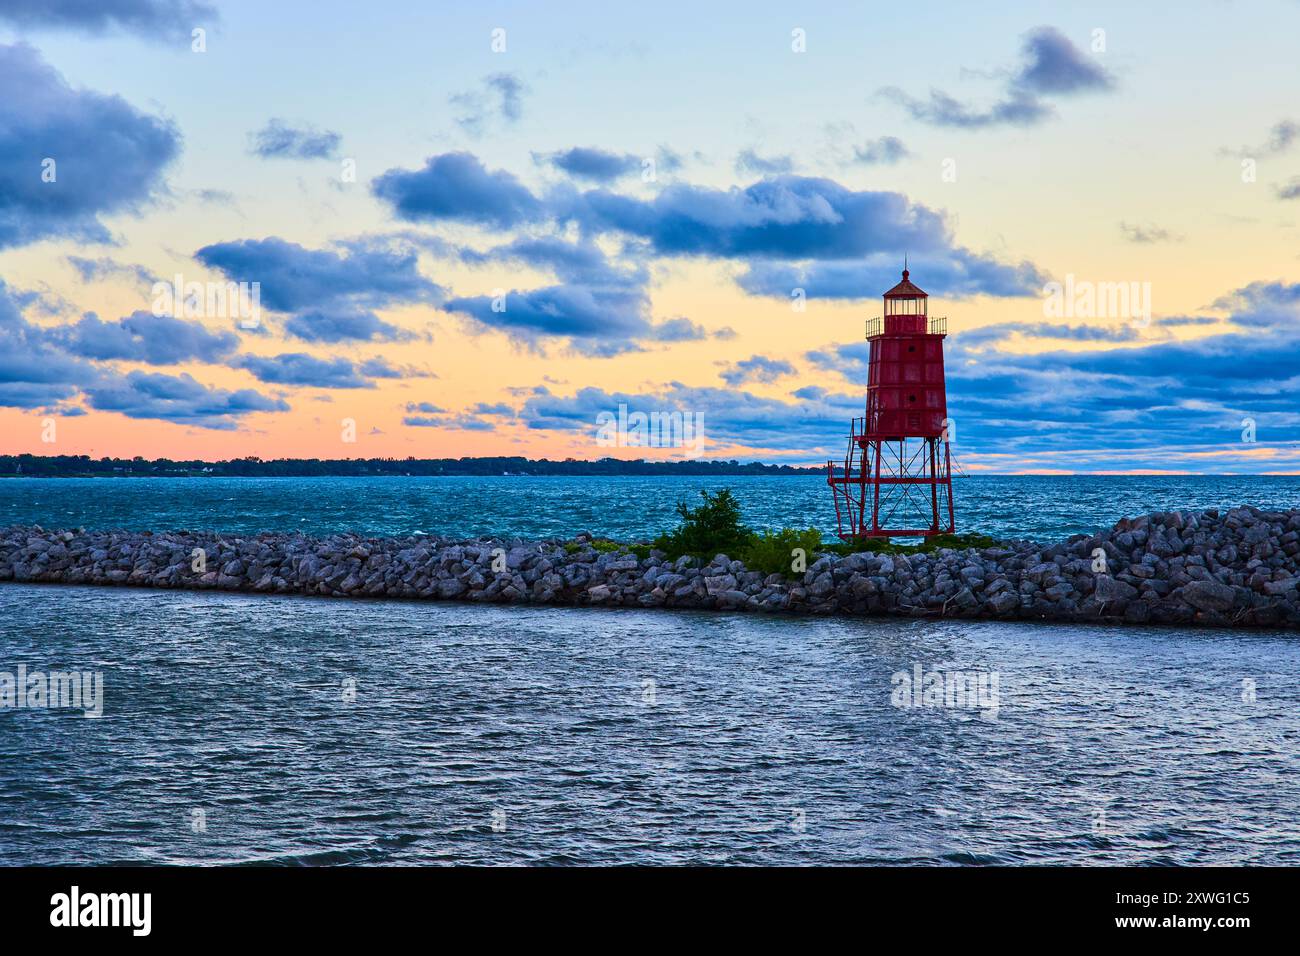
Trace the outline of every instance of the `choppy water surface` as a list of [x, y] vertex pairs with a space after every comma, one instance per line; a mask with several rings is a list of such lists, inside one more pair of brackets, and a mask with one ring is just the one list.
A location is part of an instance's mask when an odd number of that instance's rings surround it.
[[[1299, 864], [1300, 643], [1290, 635], [886, 620], [815, 620], [719, 614], [505, 608], [29, 586], [0, 584], [0, 669], [63, 667], [103, 671], [107, 704], [101, 719], [63, 711], [0, 711], [0, 863], [1072, 863]], [[998, 716], [971, 709], [901, 709], [891, 705], [891, 676], [916, 665], [999, 673]], [[206, 813], [206, 833], [192, 832], [196, 809]]]
[[[732, 487], [754, 527], [817, 527], [827, 534], [834, 532], [834, 510], [825, 481], [819, 476], [720, 476], [687, 478], [609, 477], [378, 478], [0, 479], [0, 525], [37, 523], [47, 527], [127, 528], [137, 530], [195, 529], [249, 533], [300, 530], [311, 535], [351, 531], [379, 535], [431, 533], [533, 537], [570, 536], [585, 530], [622, 539], [648, 538], [675, 525], [674, 503], [684, 499], [698, 502], [699, 490]], [[1051, 540], [1111, 525], [1121, 517], [1155, 511], [1251, 504], [1267, 508], [1300, 507], [1300, 477], [1240, 476], [1094, 476], [1026, 477], [975, 476], [954, 480], [958, 528], [1009, 537]]]

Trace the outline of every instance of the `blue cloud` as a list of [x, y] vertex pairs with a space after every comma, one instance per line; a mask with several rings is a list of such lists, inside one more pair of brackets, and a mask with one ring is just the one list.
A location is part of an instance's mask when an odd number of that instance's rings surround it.
[[1229, 315], [1228, 321], [1236, 325], [1257, 330], [1273, 328], [1290, 335], [1300, 314], [1300, 283], [1290, 284], [1278, 281], [1256, 281], [1218, 298], [1213, 304], [1214, 308], [1227, 311]]
[[180, 136], [169, 122], [141, 113], [121, 98], [73, 88], [27, 44], [0, 45], [0, 126], [0, 248], [23, 245], [45, 238], [63, 237], [90, 242], [108, 242], [110, 235], [99, 219], [99, 215], [136, 211], [162, 190], [162, 173], [179, 153]]
[[365, 243], [344, 244], [343, 251], [313, 250], [276, 237], [259, 240], [243, 240], [206, 245], [195, 253], [196, 260], [237, 282], [259, 282], [262, 305], [276, 311], [297, 313], [285, 324], [288, 332], [306, 341], [335, 342], [349, 340], [397, 340], [407, 335], [398, 328], [377, 318], [369, 309], [405, 303], [439, 301], [444, 293], [441, 287], [418, 272], [418, 255], [412, 248], [392, 249]]
[[13, 290], [0, 279], [0, 406], [30, 409], [57, 404], [77, 397], [84, 388], [104, 382], [108, 375], [96, 366], [64, 351], [42, 327], [30, 323], [23, 314], [24, 306], [33, 301], [30, 296]]
[[[206, 387], [187, 374], [174, 376], [134, 371], [126, 375], [70, 351], [78, 348], [87, 355], [160, 362], [182, 356], [203, 359], [223, 356], [229, 343], [223, 335], [214, 335], [174, 319], [138, 313], [116, 325], [83, 319], [77, 326], [48, 329], [29, 323], [23, 315], [21, 303], [27, 297], [14, 293], [0, 279], [0, 405], [30, 409], [50, 407], [59, 415], [79, 415], [79, 407], [68, 403], [84, 398], [95, 409], [120, 412], [135, 419], [154, 419], [225, 430], [236, 428], [240, 417], [254, 412], [289, 410], [283, 400], [266, 398], [253, 390], [228, 391]], [[178, 339], [174, 342], [163, 341], [168, 334]]]
[[326, 388], [373, 388], [374, 384], [350, 361], [344, 358], [325, 360], [302, 353], [285, 353], [271, 357], [246, 355], [238, 358], [230, 364], [234, 367], [248, 371], [261, 381], [272, 384]]
[[507, 73], [498, 73], [487, 76], [484, 81], [487, 87], [499, 96], [499, 107], [502, 114], [507, 120], [514, 122], [521, 118], [522, 112], [521, 96], [524, 91], [524, 85], [515, 75]]
[[710, 335], [704, 327], [684, 317], [678, 317], [661, 322], [654, 327], [653, 336], [657, 341], [666, 342], [697, 341], [706, 339]]
[[[1010, 297], [1037, 293], [1046, 279], [1031, 263], [1007, 264], [955, 245], [943, 216], [894, 192], [853, 191], [829, 179], [783, 175], [727, 191], [688, 186], [669, 186], [651, 200], [641, 200], [601, 190], [584, 193], [574, 213], [589, 232], [623, 231], [647, 240], [658, 253], [750, 259], [750, 268], [737, 279], [750, 294], [789, 296], [793, 288], [804, 288], [808, 295], [835, 298], [864, 298], [877, 295], [895, 283], [900, 248], [924, 257], [937, 292], [963, 296], [981, 294]], [[799, 260], [820, 260], [815, 264], [797, 264]]]
[[370, 186], [374, 195], [392, 206], [395, 214], [400, 218], [411, 221], [451, 220], [507, 228], [543, 218], [546, 212], [544, 204], [511, 174], [501, 169], [490, 173], [474, 155], [462, 151], [431, 156], [421, 170], [390, 169], [376, 178]]
[[1071, 94], [1084, 91], [1113, 89], [1115, 81], [1097, 61], [1086, 56], [1061, 32], [1050, 26], [1042, 26], [1030, 31], [1025, 37], [1023, 49], [1027, 61], [1015, 76], [1013, 83], [1017, 88], [1041, 94]]
[[608, 356], [631, 349], [631, 340], [646, 334], [650, 326], [644, 316], [649, 301], [641, 288], [597, 287], [566, 285], [519, 291], [514, 289], [504, 297], [504, 308], [497, 310], [498, 299], [485, 295], [453, 298], [446, 303], [445, 310], [468, 316], [487, 326], [508, 332], [527, 342], [535, 342], [538, 335], [572, 337], [576, 350], [594, 355]]
[[608, 391], [592, 387], [581, 388], [573, 396], [558, 396], [539, 386], [518, 413], [529, 429], [589, 434], [594, 452], [599, 449], [595, 442], [598, 417], [601, 413], [617, 414], [621, 403], [631, 412], [679, 412], [695, 416], [706, 440], [706, 453], [710, 445], [789, 449], [816, 458], [833, 446], [842, 456], [842, 441], [848, 417], [861, 413], [862, 397], [824, 393], [815, 399], [790, 402], [757, 396], [736, 388], [693, 388], [674, 382], [657, 391], [640, 394]]
[[1164, 327], [1168, 328], [1179, 327], [1202, 326], [1219, 324], [1222, 320], [1218, 318], [1207, 316], [1170, 316], [1153, 319], [1153, 324], [1158, 327]]
[[1140, 337], [1137, 329], [1131, 325], [1095, 325], [1039, 322], [1031, 323], [1006, 322], [988, 325], [965, 331], [954, 336], [949, 350], [955, 354], [961, 355], [968, 351], [1003, 343], [1015, 337], [1039, 341], [1108, 342], [1121, 343], [1138, 341]]
[[515, 413], [508, 405], [500, 404], [477, 403], [467, 410], [460, 413], [452, 413], [440, 406], [427, 402], [408, 402], [405, 406], [406, 415], [401, 419], [405, 426], [423, 428], [442, 428], [456, 430], [487, 431], [495, 430], [496, 424], [485, 419], [494, 417], [511, 416]]
[[788, 174], [794, 169], [794, 161], [790, 155], [780, 155], [768, 157], [759, 155], [754, 149], [748, 148], [738, 154], [735, 164], [735, 168], [738, 173], [745, 174], [769, 175]]
[[[656, 158], [656, 172], [677, 172], [684, 166], [685, 161], [682, 155], [662, 143], [658, 148]], [[697, 151], [696, 157], [701, 156]]]
[[1095, 61], [1083, 54], [1063, 33], [1048, 25], [1028, 31], [1022, 43], [1023, 65], [1009, 74], [1002, 97], [988, 107], [978, 108], [962, 102], [940, 90], [931, 89], [928, 100], [919, 99], [894, 86], [882, 88], [880, 95], [897, 102], [916, 120], [935, 126], [971, 129], [983, 129], [1001, 126], [1033, 126], [1055, 115], [1054, 107], [1039, 97], [1070, 95], [1084, 92], [1113, 90], [1116, 84], [1112, 76]]
[[512, 416], [516, 413], [512, 407], [504, 403], [480, 403], [475, 404], [470, 410], [473, 414], [480, 415], [503, 416]]
[[1150, 244], [1181, 241], [1182, 237], [1174, 234], [1165, 228], [1154, 225], [1135, 224], [1121, 221], [1120, 230], [1127, 241], [1138, 244]]
[[1226, 155], [1234, 155], [1242, 157], [1252, 157], [1277, 155], [1288, 151], [1296, 142], [1300, 141], [1300, 123], [1290, 119], [1284, 119], [1277, 122], [1270, 130], [1266, 141], [1255, 147], [1243, 147], [1239, 150], [1221, 149], [1220, 153]]
[[396, 379], [408, 374], [408, 371], [394, 366], [386, 359], [382, 357], [375, 357], [361, 362], [358, 367], [361, 374], [374, 378]]
[[0, 407], [36, 408], [75, 398], [84, 387], [98, 382], [104, 377], [100, 370], [51, 346], [43, 340], [33, 326], [0, 327]]
[[516, 239], [509, 243], [486, 250], [462, 249], [459, 254], [462, 261], [474, 266], [502, 263], [518, 263], [533, 268], [550, 271], [567, 282], [601, 284], [619, 280], [619, 273], [610, 264], [606, 256], [596, 244], [590, 241], [571, 242], [555, 236], [530, 236]]
[[482, 81], [480, 90], [465, 91], [451, 95], [448, 100], [460, 112], [455, 121], [471, 136], [481, 136], [492, 119], [499, 118], [506, 124], [514, 124], [522, 117], [522, 96], [526, 87], [515, 74], [502, 72], [486, 76]]
[[394, 325], [381, 320], [369, 310], [333, 311], [310, 310], [292, 316], [285, 324], [285, 331], [304, 341], [334, 343], [349, 341], [396, 340], [410, 336]]
[[196, 322], [138, 311], [116, 322], [103, 322], [91, 312], [75, 324], [50, 330], [49, 336], [71, 354], [96, 360], [121, 360], [163, 365], [189, 361], [212, 363], [221, 361], [234, 352], [238, 344], [237, 336], [228, 331], [211, 332]]
[[1277, 197], [1282, 200], [1289, 200], [1300, 199], [1300, 176], [1296, 176], [1285, 182], [1274, 187], [1274, 191]]
[[1017, 92], [983, 109], [961, 102], [943, 91], [931, 89], [928, 100], [917, 99], [896, 87], [885, 87], [880, 91], [881, 95], [898, 103], [916, 120], [935, 126], [971, 129], [982, 129], [1005, 125], [1030, 126], [1038, 124], [1054, 115], [1055, 111], [1050, 105], [1029, 94]]
[[910, 152], [901, 140], [893, 136], [882, 136], [853, 147], [856, 162], [866, 165], [892, 165], [911, 155]]
[[151, 272], [142, 266], [119, 263], [109, 257], [100, 257], [93, 259], [69, 254], [65, 259], [77, 272], [83, 282], [95, 282], [119, 276], [141, 283], [152, 285], [154, 280]]
[[[504, 228], [530, 223], [579, 226], [580, 240], [573, 242], [554, 236], [526, 236], [489, 250], [461, 249], [460, 259], [474, 265], [516, 262], [551, 271], [568, 286], [511, 293], [522, 308], [513, 315], [494, 310], [490, 296], [456, 296], [445, 307], [490, 325], [528, 331], [530, 335], [598, 336], [596, 309], [615, 309], [601, 352], [617, 351], [607, 341], [616, 336], [653, 338], [645, 312], [644, 269], [620, 277], [593, 240], [610, 233], [625, 237], [624, 255], [699, 256], [750, 260], [750, 269], [740, 280], [750, 293], [788, 295], [792, 287], [817, 288], [815, 294], [841, 298], [877, 295], [883, 287], [863, 263], [882, 268], [888, 257], [891, 272], [902, 249], [927, 257], [940, 290], [954, 294], [1026, 295], [1045, 281], [1032, 263], [1008, 264], [955, 245], [944, 216], [895, 192], [854, 191], [830, 179], [789, 175], [765, 178], [746, 187], [727, 190], [673, 183], [647, 200], [599, 188], [579, 192], [569, 188], [540, 199], [505, 171], [488, 172], [472, 154], [455, 153], [431, 158], [422, 171], [391, 170], [376, 180], [375, 193], [391, 201], [400, 216], [497, 224]], [[689, 331], [679, 322], [662, 329], [665, 337]], [[813, 269], [808, 261], [830, 263]]]
[[341, 139], [340, 134], [326, 130], [319, 130], [309, 126], [293, 126], [283, 119], [271, 118], [264, 127], [250, 134], [250, 146], [252, 154], [265, 158], [317, 159], [332, 158], [336, 155]]
[[446, 415], [434, 416], [410, 415], [403, 417], [403, 424], [411, 427], [434, 428], [444, 428], [454, 430], [493, 431], [496, 427], [494, 423], [476, 417], [472, 414]]
[[[736, 280], [748, 293], [790, 299], [794, 289], [802, 289], [807, 299], [845, 299], [854, 300], [876, 298], [898, 281], [898, 263], [894, 254], [877, 254], [855, 259], [798, 264], [763, 262], [752, 263]], [[1014, 297], [1039, 295], [1047, 277], [1031, 263], [1009, 264], [957, 247], [924, 257], [912, 256], [913, 277], [931, 294], [955, 298], [983, 295]]]
[[737, 361], [725, 367], [718, 375], [731, 386], [738, 386], [749, 382], [770, 383], [781, 377], [794, 374], [796, 370], [788, 361], [753, 354], [750, 358]]
[[670, 185], [648, 201], [597, 189], [584, 193], [571, 213], [588, 231], [620, 231], [648, 240], [656, 252], [668, 255], [701, 255], [730, 258], [850, 258], [899, 249], [927, 250], [947, 247], [950, 239], [942, 216], [896, 192], [853, 191], [830, 179], [796, 176], [780, 176], [759, 181], [743, 189], [722, 190], [686, 185]]
[[550, 164], [575, 178], [605, 183], [611, 182], [640, 168], [641, 160], [630, 154], [619, 154], [592, 147], [576, 147], [551, 154], [546, 159]]
[[192, 28], [216, 22], [217, 13], [212, 5], [197, 0], [6, 0], [0, 7], [0, 20], [21, 28], [46, 28], [75, 30], [98, 35], [113, 29], [134, 33], [144, 38], [166, 41], [190, 37]]
[[524, 290], [512, 290], [503, 297], [489, 295], [453, 297], [443, 306], [447, 311], [472, 317], [484, 326], [503, 331], [535, 349], [541, 337], [568, 337], [574, 351], [593, 356], [609, 356], [637, 348], [635, 340], [655, 335], [649, 317], [649, 297], [645, 288], [648, 277], [643, 267], [616, 268], [592, 241], [572, 243], [553, 237], [522, 238], [485, 252], [465, 250], [461, 259], [473, 264], [518, 263], [555, 273], [565, 284]]
[[238, 418], [254, 412], [288, 411], [290, 406], [281, 399], [269, 399], [250, 389], [228, 391], [204, 386], [187, 373], [176, 376], [135, 371], [104, 384], [89, 388], [87, 392], [90, 405], [97, 410], [117, 412], [136, 419], [158, 419], [212, 429], [229, 430], [236, 427]]

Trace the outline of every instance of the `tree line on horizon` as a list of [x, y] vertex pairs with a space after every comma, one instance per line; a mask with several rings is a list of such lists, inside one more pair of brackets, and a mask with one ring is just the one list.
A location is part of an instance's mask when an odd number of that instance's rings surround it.
[[313, 458], [264, 460], [255, 456], [220, 461], [129, 458], [92, 458], [87, 455], [42, 456], [24, 454], [0, 456], [0, 476], [57, 477], [128, 476], [133, 477], [200, 476], [233, 477], [395, 476], [498, 476], [502, 475], [561, 476], [775, 475], [819, 475], [822, 469], [731, 460], [648, 461], [643, 459], [623, 460], [608, 457], [596, 460], [509, 457], [322, 459]]

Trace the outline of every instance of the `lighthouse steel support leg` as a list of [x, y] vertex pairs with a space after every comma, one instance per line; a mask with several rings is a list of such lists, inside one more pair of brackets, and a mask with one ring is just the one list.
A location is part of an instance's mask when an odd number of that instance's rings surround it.
[[852, 533], [855, 537], [861, 535], [864, 526], [867, 482], [869, 476], [865, 451], [862, 446], [858, 444], [855, 437], [853, 446], [858, 479], [857, 490], [856, 513], [852, 518]]
[[949, 444], [946, 440], [944, 443], [944, 475], [948, 496], [948, 532], [951, 533], [955, 532], [955, 518], [951, 479]]
[[881, 443], [873, 440], [874, 452], [874, 469], [872, 473], [872, 478], [874, 486], [874, 496], [872, 520], [872, 534], [879, 532], [880, 477]]
[[939, 510], [938, 495], [939, 477], [937, 473], [936, 439], [926, 439], [929, 446], [929, 458], [932, 499], [932, 517], [931, 530], [937, 533], [939, 529]]

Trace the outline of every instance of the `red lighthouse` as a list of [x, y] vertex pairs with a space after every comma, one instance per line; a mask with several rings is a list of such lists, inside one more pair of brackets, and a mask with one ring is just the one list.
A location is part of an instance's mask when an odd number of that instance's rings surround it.
[[866, 337], [870, 346], [865, 417], [854, 419], [843, 469], [828, 461], [828, 480], [835, 499], [839, 536], [846, 540], [865, 537], [928, 536], [953, 532], [954, 524], [943, 355], [947, 318], [928, 316], [927, 294], [911, 282], [906, 267], [900, 283], [884, 294], [884, 315], [867, 321]]

